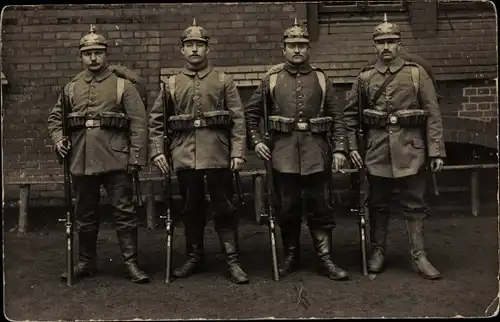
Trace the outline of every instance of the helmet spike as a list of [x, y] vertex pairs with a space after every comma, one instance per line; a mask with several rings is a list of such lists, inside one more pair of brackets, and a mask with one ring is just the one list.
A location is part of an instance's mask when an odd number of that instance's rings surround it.
[[90, 33], [95, 33], [96, 29], [94, 25], [92, 24], [90, 24]]
[[296, 15], [295, 18], [293, 26], [298, 26], [298, 23]]
[[385, 13], [384, 12], [384, 17], [383, 22], [387, 23], [388, 22], [387, 18], [387, 14]]
[[196, 22], [196, 18], [194, 16], [192, 26], [197, 26]]

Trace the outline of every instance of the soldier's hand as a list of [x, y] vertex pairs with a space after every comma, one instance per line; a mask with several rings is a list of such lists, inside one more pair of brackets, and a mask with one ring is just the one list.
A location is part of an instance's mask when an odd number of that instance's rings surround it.
[[168, 174], [170, 170], [169, 167], [167, 160], [164, 154], [158, 154], [153, 160], [154, 164], [158, 167], [163, 174], [166, 175]]
[[356, 150], [354, 150], [349, 153], [349, 154], [351, 162], [358, 168], [362, 168], [363, 166], [363, 161], [358, 151]]
[[266, 160], [270, 160], [271, 158], [271, 151], [263, 142], [259, 142], [255, 147], [255, 151], [259, 157]]
[[136, 174], [141, 170], [141, 166], [136, 164], [129, 164], [127, 168], [128, 173], [131, 174]]
[[430, 168], [432, 172], [437, 172], [441, 171], [444, 163], [443, 159], [439, 158], [432, 158], [430, 164]]
[[235, 157], [236, 158], [231, 158], [231, 162], [230, 166], [231, 170], [235, 171], [239, 171], [242, 169], [245, 162], [245, 160], [241, 158]]
[[68, 154], [70, 147], [71, 149], [71, 145], [70, 141], [65, 138], [63, 138], [57, 142], [55, 146], [58, 153], [64, 158]]
[[333, 154], [333, 164], [334, 170], [338, 172], [343, 166], [346, 160], [345, 154], [336, 152], [336, 153]]

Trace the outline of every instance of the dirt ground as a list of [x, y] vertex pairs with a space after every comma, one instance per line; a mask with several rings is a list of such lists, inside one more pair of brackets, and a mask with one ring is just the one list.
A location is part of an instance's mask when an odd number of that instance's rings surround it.
[[[27, 236], [17, 236], [12, 219], [4, 221], [5, 316], [12, 320], [75, 320], [188, 319], [195, 318], [218, 319], [280, 318], [409, 317], [489, 317], [497, 311], [499, 249], [498, 244], [498, 210], [494, 205], [483, 209], [480, 216], [474, 218], [468, 209], [434, 211], [434, 215], [428, 221], [426, 233], [429, 257], [445, 278], [438, 281], [426, 281], [411, 270], [404, 221], [399, 218], [392, 218], [388, 240], [389, 254], [386, 271], [372, 280], [360, 274], [359, 245], [356, 219], [347, 215], [337, 215], [338, 226], [334, 234], [334, 257], [338, 265], [349, 271], [350, 281], [336, 283], [316, 274], [311, 241], [307, 229], [302, 230], [302, 269], [279, 282], [274, 282], [271, 278], [269, 243], [266, 226], [260, 226], [248, 219], [242, 220], [240, 231], [241, 260], [251, 280], [249, 285], [233, 286], [224, 276], [225, 266], [219, 252], [220, 248], [212, 223], [208, 223], [206, 232], [207, 270], [188, 279], [176, 280], [170, 284], [164, 284], [164, 233], [161, 226], [152, 231], [140, 228], [140, 262], [151, 276], [151, 284], [137, 285], [123, 279], [119, 249], [112, 225], [102, 224], [98, 242], [98, 263], [101, 274], [68, 287], [58, 279], [64, 268], [64, 234], [62, 225], [37, 225]], [[174, 267], [184, 260], [184, 246], [183, 229], [180, 225], [175, 231], [174, 244]], [[11, 216], [17, 210], [10, 210], [11, 214], [4, 214], [4, 219]], [[57, 215], [53, 214], [44, 218], [44, 222]]]

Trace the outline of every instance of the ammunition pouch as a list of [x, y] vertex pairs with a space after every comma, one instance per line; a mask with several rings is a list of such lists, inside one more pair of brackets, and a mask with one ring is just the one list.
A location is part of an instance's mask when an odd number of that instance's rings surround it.
[[426, 124], [428, 116], [428, 111], [419, 109], [415, 109], [411, 110], [400, 110], [394, 113], [397, 118], [400, 126], [405, 127], [418, 127]]
[[387, 124], [387, 112], [384, 112], [372, 109], [366, 109], [364, 110], [363, 111], [363, 124], [368, 127], [385, 127]]
[[268, 122], [269, 130], [271, 131], [275, 131], [280, 132], [289, 133], [293, 131], [295, 126], [295, 119], [293, 118], [273, 115], [268, 117]]
[[171, 130], [178, 131], [190, 130], [196, 128], [210, 127], [211, 128], [224, 128], [226, 129], [230, 127], [232, 123], [232, 120], [230, 116], [230, 112], [226, 110], [218, 110], [212, 111], [204, 112], [201, 117], [197, 118], [190, 114], [185, 114], [177, 115], [169, 117], [169, 127]]
[[168, 122], [168, 126], [171, 130], [178, 131], [188, 130], [193, 128], [193, 122], [194, 116], [190, 114], [184, 114], [180, 115], [177, 115], [169, 117]]
[[123, 130], [128, 130], [130, 127], [130, 117], [127, 115], [123, 113], [109, 112], [101, 112], [99, 113], [100, 119], [100, 127], [103, 128], [111, 128]]
[[85, 127], [86, 118], [85, 113], [86, 112], [73, 112], [68, 114], [67, 121], [68, 119], [68, 125], [69, 129], [80, 129]]
[[217, 110], [213, 111], [204, 112], [203, 117], [205, 120], [207, 126], [210, 127], [229, 128], [232, 123], [232, 120], [230, 116], [230, 112], [226, 110]]
[[313, 118], [309, 119], [310, 125], [310, 129], [312, 133], [320, 133], [331, 132], [331, 131], [333, 127], [333, 118], [331, 117], [315, 117], [317, 118]]

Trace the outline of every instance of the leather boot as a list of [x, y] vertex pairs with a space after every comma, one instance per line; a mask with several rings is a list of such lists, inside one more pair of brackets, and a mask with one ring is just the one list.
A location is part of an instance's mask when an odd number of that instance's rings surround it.
[[388, 227], [389, 219], [389, 213], [375, 213], [374, 211], [370, 217], [370, 236], [372, 248], [372, 253], [368, 261], [368, 271], [372, 273], [381, 273], [384, 269], [384, 264], [386, 256], [386, 243]]
[[185, 229], [186, 246], [187, 260], [183, 264], [183, 265], [175, 269], [173, 273], [174, 276], [180, 278], [185, 278], [190, 276], [200, 271], [201, 271], [203, 262], [204, 252], [203, 241], [204, 243], [204, 233], [205, 225], [200, 223], [194, 224], [184, 223]]
[[316, 251], [318, 264], [318, 270], [320, 275], [326, 276], [333, 280], [349, 280], [348, 273], [341, 268], [332, 262], [331, 252], [332, 238], [331, 229], [311, 229], [310, 231], [314, 246]]
[[408, 220], [406, 222], [408, 233], [410, 249], [412, 260], [412, 268], [426, 279], [432, 279], [432, 280], [441, 278], [440, 272], [428, 261], [425, 250], [424, 227], [424, 219], [414, 219]]
[[117, 234], [122, 254], [125, 269], [128, 275], [134, 283], [140, 283], [140, 284], [149, 282], [149, 278], [147, 274], [139, 268], [138, 264], [137, 241], [138, 230], [135, 228], [127, 231], [122, 230], [118, 231], [117, 230]]
[[[93, 276], [97, 272], [96, 257], [96, 251], [98, 231], [95, 230], [91, 231], [79, 231], [79, 258], [78, 263], [73, 267], [75, 279], [79, 279]], [[65, 282], [67, 279], [67, 272], [65, 272], [60, 276]]]
[[228, 267], [229, 278], [233, 283], [238, 284], [245, 284], [249, 282], [248, 276], [242, 269], [240, 264], [238, 251], [237, 244], [237, 229], [218, 229], [217, 232], [223, 250], [225, 254]]
[[284, 259], [279, 269], [279, 273], [281, 277], [284, 277], [295, 271], [299, 268], [300, 260], [300, 242], [301, 222], [299, 222], [281, 226], [281, 232], [282, 240], [284, 248]]

